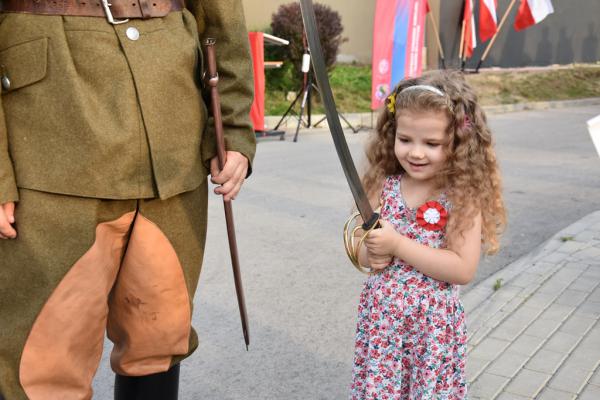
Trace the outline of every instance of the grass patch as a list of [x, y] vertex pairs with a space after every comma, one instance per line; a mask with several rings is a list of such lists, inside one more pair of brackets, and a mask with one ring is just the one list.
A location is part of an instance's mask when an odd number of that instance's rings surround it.
[[502, 283], [503, 279], [501, 278], [496, 280], [493, 286], [493, 290], [496, 291], [497, 291], [502, 287]]
[[482, 105], [510, 104], [524, 102], [579, 99], [600, 96], [600, 65], [575, 65], [569, 68], [526, 71], [493, 71], [467, 76], [467, 80], [472, 84], [477, 91]]
[[[329, 75], [330, 82], [338, 110], [345, 113], [352, 112], [369, 112], [371, 101], [370, 97], [371, 91], [371, 66], [349, 65], [340, 64], [335, 67]], [[268, 90], [265, 97], [265, 115], [282, 115], [290, 105], [290, 101], [286, 99], [287, 91], [279, 89], [280, 90]], [[313, 99], [313, 107], [312, 112], [320, 114], [324, 113], [324, 108], [317, 95]], [[296, 92], [301, 89], [302, 82], [298, 80]], [[294, 109], [299, 110], [300, 106], [298, 103]], [[297, 101], [300, 103], [302, 98]]]
[[[482, 105], [514, 104], [522, 102], [564, 100], [594, 97], [600, 97], [600, 64], [582, 64], [564, 68], [529, 70], [494, 70], [465, 76], [467, 80], [477, 91]], [[338, 109], [343, 113], [358, 112], [369, 112], [371, 100], [371, 66], [338, 64], [329, 75], [330, 81]], [[273, 87], [267, 90], [265, 104], [265, 115], [282, 115], [287, 109], [290, 103], [286, 98], [287, 90]], [[313, 102], [313, 113], [324, 113], [324, 108], [316, 95]], [[299, 90], [302, 82], [298, 81], [295, 90]], [[298, 104], [295, 110], [300, 110]]]
[[574, 236], [563, 236], [559, 239], [563, 242], [573, 241], [575, 240]]

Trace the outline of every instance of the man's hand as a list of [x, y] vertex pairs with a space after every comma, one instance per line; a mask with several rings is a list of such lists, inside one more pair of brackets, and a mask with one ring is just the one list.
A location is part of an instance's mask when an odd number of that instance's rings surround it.
[[15, 221], [14, 215], [15, 203], [13, 202], [9, 202], [4, 204], [0, 205], [0, 239], [12, 239], [16, 238], [17, 234], [16, 230], [14, 229], [12, 225]]
[[227, 201], [234, 200], [239, 192], [247, 174], [248, 166], [248, 161], [246, 157], [239, 152], [231, 151], [226, 151], [227, 159], [224, 167], [222, 171], [219, 171], [218, 164], [218, 158], [214, 157], [211, 161], [211, 183], [221, 185], [214, 189], [215, 194], [224, 196], [224, 200]]

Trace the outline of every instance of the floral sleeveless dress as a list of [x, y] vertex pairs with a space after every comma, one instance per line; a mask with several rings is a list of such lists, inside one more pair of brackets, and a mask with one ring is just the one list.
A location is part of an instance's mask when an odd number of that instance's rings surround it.
[[[350, 398], [354, 400], [419, 399], [441, 399], [446, 400], [465, 399], [467, 393], [465, 374], [466, 334], [464, 311], [458, 297], [459, 287], [426, 276], [397, 258], [381, 273], [371, 275], [366, 281], [360, 298], [353, 373]], [[416, 222], [417, 209], [408, 209], [401, 195], [400, 184], [401, 176], [391, 176], [386, 179], [382, 193], [381, 217], [393, 224], [398, 232], [422, 244], [435, 248], [443, 248], [445, 244], [445, 232], [426, 230]], [[437, 200], [446, 210], [450, 210], [452, 204], [442, 194]]]

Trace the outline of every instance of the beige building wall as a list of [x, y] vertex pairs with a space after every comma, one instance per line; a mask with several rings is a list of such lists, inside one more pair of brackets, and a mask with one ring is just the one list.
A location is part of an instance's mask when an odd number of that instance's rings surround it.
[[[342, 61], [351, 61], [355, 60], [362, 63], [369, 63], [371, 59], [372, 38], [374, 13], [375, 9], [375, 0], [319, 0], [318, 2], [329, 6], [340, 14], [344, 28], [343, 36], [349, 40], [341, 46], [339, 59]], [[287, 0], [242, 0], [244, 7], [246, 16], [246, 20], [249, 30], [263, 30], [270, 25], [272, 14], [276, 12], [279, 6], [283, 4], [288, 4], [293, 1]]]

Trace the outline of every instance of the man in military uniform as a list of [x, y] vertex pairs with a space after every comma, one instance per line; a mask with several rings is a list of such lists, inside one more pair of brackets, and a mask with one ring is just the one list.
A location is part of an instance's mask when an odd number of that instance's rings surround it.
[[[249, 172], [255, 149], [254, 133], [248, 117], [252, 96], [252, 72], [241, 0], [155, 0], [26, 0], [0, 0], [0, 229], [0, 273], [0, 396], [8, 400], [91, 399], [91, 382], [101, 356], [105, 330], [114, 344], [110, 363], [117, 376], [115, 390], [117, 399], [176, 399], [179, 362], [195, 351], [199, 341], [191, 326], [192, 300], [197, 284], [205, 244], [208, 172], [218, 186], [214, 192], [233, 200]], [[199, 86], [203, 58], [198, 45], [204, 37], [216, 37], [227, 161], [222, 171], [217, 169], [214, 133]]]

